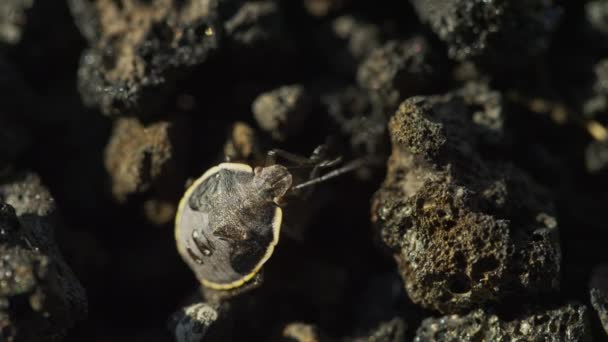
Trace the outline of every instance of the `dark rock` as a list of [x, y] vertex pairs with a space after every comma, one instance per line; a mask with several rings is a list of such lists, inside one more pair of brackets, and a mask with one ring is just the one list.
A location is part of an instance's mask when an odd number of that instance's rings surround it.
[[605, 331], [608, 335], [608, 266], [603, 265], [598, 267], [594, 270], [590, 284], [590, 297], [591, 303], [598, 315]]
[[80, 91], [84, 101], [91, 106], [97, 106], [105, 115], [126, 114], [135, 114], [148, 117], [160, 113], [171, 92], [174, 82], [182, 77], [186, 71], [191, 70], [209, 60], [219, 46], [223, 29], [217, 22], [217, 9], [211, 2], [160, 0], [143, 2], [134, 0], [114, 1], [110, 0], [82, 1], [72, 0], [71, 7], [76, 18], [84, 35], [91, 40], [90, 47], [82, 56], [78, 74]]
[[0, 188], [0, 252], [1, 259], [0, 266], [0, 327], [4, 341], [59, 341], [76, 322], [84, 318], [87, 312], [87, 300], [84, 290], [63, 259], [55, 243], [53, 235], [58, 221], [54, 202], [48, 191], [42, 186], [38, 177], [31, 174], [3, 178]]
[[297, 134], [305, 121], [310, 114], [312, 106], [311, 100], [304, 87], [300, 85], [291, 85], [289, 86], [284, 86], [258, 96], [252, 104], [252, 109], [255, 118], [261, 129], [271, 134], [274, 139], [279, 140], [284, 140], [288, 137]]
[[586, 119], [593, 119], [605, 117], [605, 114], [608, 109], [608, 59], [603, 59], [594, 65], [592, 77], [588, 84], [583, 89], [585, 99], [581, 105], [583, 114]]
[[393, 250], [408, 293], [414, 303], [445, 313], [454, 313], [504, 300], [514, 295], [525, 296], [558, 290], [559, 284], [560, 256], [555, 215], [550, 195], [522, 171], [492, 153], [501, 143], [503, 114], [500, 95], [482, 86], [470, 86], [455, 92], [440, 96], [410, 98], [403, 103], [389, 124], [393, 151], [388, 163], [388, 173], [383, 185], [375, 195], [372, 208], [372, 219], [386, 245]]
[[592, 28], [605, 35], [608, 35], [608, 2], [601, 0], [593, 0], [595, 1], [590, 1], [585, 4], [585, 11], [587, 20]]
[[[271, 48], [282, 49], [288, 43], [285, 39], [285, 29], [281, 12], [277, 2], [272, 0], [266, 1], [243, 1], [233, 15], [224, 22], [224, 26], [226, 34], [227, 42], [233, 50], [232, 53], [246, 52], [250, 54], [257, 50], [258, 53], [263, 52], [268, 52]], [[273, 51], [275, 54], [279, 51]]]
[[238, 122], [233, 125], [229, 136], [224, 146], [224, 158], [232, 162], [241, 162], [255, 160], [255, 158], [260, 157], [260, 149], [257, 140], [255, 130], [244, 122]]
[[174, 324], [173, 329], [175, 341], [180, 342], [196, 342], [209, 339], [206, 338], [207, 332], [218, 319], [219, 314], [217, 310], [209, 305], [201, 302], [184, 307], [174, 315]]
[[369, 96], [389, 112], [395, 110], [400, 102], [408, 97], [427, 93], [440, 77], [440, 73], [443, 66], [441, 59], [424, 38], [420, 35], [405, 41], [390, 41], [372, 51], [359, 67], [357, 74], [357, 79], [360, 86], [370, 92]]
[[551, 35], [557, 25], [560, 15], [560, 11], [552, 1], [542, 0], [527, 1], [523, 0], [510, 1], [496, 0], [446, 0], [411, 0], [421, 20], [429, 25], [439, 38], [447, 44], [450, 57], [456, 60], [474, 59], [482, 63], [507, 66], [512, 66], [529, 62], [530, 58], [543, 52], [547, 47], [550, 41]]
[[418, 330], [414, 341], [418, 342], [495, 341], [573, 341], [591, 341], [586, 307], [580, 304], [569, 304], [555, 309], [535, 310], [528, 312], [513, 320], [506, 320], [480, 309], [474, 311], [466, 315], [453, 315], [436, 318], [425, 319]]
[[596, 173], [607, 169], [608, 163], [608, 141], [591, 141], [587, 146], [585, 152], [585, 162], [587, 170], [592, 173]]
[[[147, 202], [147, 211], [152, 214], [147, 216], [157, 218], [152, 221], [160, 223], [168, 222], [174, 214], [176, 198], [183, 190], [182, 183], [184, 176], [184, 156], [187, 138], [181, 116], [169, 121], [160, 121], [148, 124], [143, 124], [135, 118], [121, 118], [116, 120], [111, 137], [105, 151], [105, 166], [112, 179], [112, 193], [119, 202], [125, 202], [130, 196], [138, 194], [149, 194], [157, 200], [153, 203]], [[155, 212], [163, 215], [156, 217]]]
[[33, 7], [35, 2], [34, 0], [5, 0], [0, 6], [0, 42], [8, 44], [15, 44], [19, 42], [23, 35], [24, 28], [27, 23], [27, 11]]

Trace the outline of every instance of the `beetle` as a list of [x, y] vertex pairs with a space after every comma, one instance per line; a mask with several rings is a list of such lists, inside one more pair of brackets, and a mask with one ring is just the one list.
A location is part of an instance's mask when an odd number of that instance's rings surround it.
[[242, 286], [254, 277], [271, 256], [279, 240], [283, 214], [281, 205], [287, 195], [327, 180], [359, 167], [363, 164], [363, 160], [356, 160], [319, 177], [318, 173], [320, 169], [335, 166], [342, 158], [319, 161], [319, 157], [302, 158], [280, 150], [272, 150], [269, 156], [279, 154], [289, 160], [314, 165], [310, 181], [293, 186], [293, 177], [287, 167], [277, 164], [253, 168], [247, 164], [237, 163], [222, 163], [209, 169], [188, 188], [179, 203], [175, 221], [175, 238], [178, 252], [194, 273], [201, 284], [206, 287], [217, 290], [229, 290]]

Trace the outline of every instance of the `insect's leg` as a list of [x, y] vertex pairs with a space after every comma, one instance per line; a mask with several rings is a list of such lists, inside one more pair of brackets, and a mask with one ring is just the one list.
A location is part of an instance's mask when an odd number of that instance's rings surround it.
[[313, 151], [309, 159], [312, 161], [320, 161], [324, 160], [327, 154], [328, 148], [326, 144], [324, 144], [316, 147]]
[[292, 187], [291, 191], [296, 191], [310, 186], [318, 184], [336, 177], [348, 172], [355, 170], [363, 166], [370, 164], [372, 162], [366, 158], [360, 158], [352, 161], [339, 168], [329, 172], [328, 173]]
[[[337, 165], [342, 161], [342, 157], [338, 157], [338, 158], [331, 160], [326, 160], [319, 162], [315, 165], [311, 171], [309, 176], [308, 181], [314, 180], [314, 179], [318, 178], [321, 170], [333, 167]], [[302, 195], [303, 197], [307, 197], [312, 193], [313, 187], [309, 187]]]
[[316, 163], [309, 158], [301, 156], [279, 149], [272, 149], [267, 152], [267, 156], [266, 165], [272, 165], [276, 164], [278, 156], [279, 157], [289, 162], [299, 166], [310, 166]]

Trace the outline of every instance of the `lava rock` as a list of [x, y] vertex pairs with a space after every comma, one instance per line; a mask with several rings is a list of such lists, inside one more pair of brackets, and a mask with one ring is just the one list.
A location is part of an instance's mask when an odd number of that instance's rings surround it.
[[594, 270], [590, 284], [590, 294], [591, 304], [598, 314], [606, 334], [608, 334], [608, 265], [603, 265], [598, 267]]
[[587, 146], [585, 152], [585, 163], [587, 170], [591, 173], [596, 173], [607, 169], [608, 163], [608, 141], [591, 141]]
[[373, 198], [372, 217], [382, 239], [393, 252], [409, 295], [414, 303], [445, 313], [456, 313], [515, 296], [526, 296], [558, 290], [561, 257], [557, 233], [557, 224], [550, 194], [536, 183], [525, 173], [507, 161], [497, 160], [495, 151], [501, 147], [503, 113], [500, 95], [482, 86], [471, 86], [445, 95], [411, 98], [403, 102], [390, 121], [389, 127], [393, 149], [388, 164], [387, 178]]
[[255, 160], [258, 157], [260, 157], [260, 149], [257, 140], [255, 130], [244, 122], [238, 122], [233, 125], [229, 136], [224, 146], [224, 158], [232, 162], [243, 162]]
[[219, 48], [223, 29], [218, 23], [218, 12], [212, 1], [191, 1], [163, 0], [147, 1], [125, 0], [115, 1], [111, 0], [81, 1], [71, 0], [71, 7], [82, 32], [90, 41], [90, 48], [83, 53], [78, 74], [80, 91], [83, 99], [87, 105], [98, 107], [105, 115], [116, 115], [135, 114], [146, 117], [152, 116], [160, 113], [169, 96], [176, 80], [180, 79], [188, 71], [208, 61]]
[[260, 95], [255, 99], [252, 105], [252, 109], [255, 118], [260, 128], [271, 134], [274, 139], [279, 140], [284, 140], [288, 137], [297, 134], [302, 125], [310, 114], [312, 106], [311, 99], [304, 87], [300, 85], [290, 85], [278, 88]]
[[422, 36], [417, 36], [405, 41], [390, 41], [372, 51], [359, 67], [357, 74], [357, 79], [360, 86], [369, 91], [372, 99], [378, 103], [389, 112], [394, 111], [400, 102], [408, 97], [427, 93], [439, 78], [441, 69], [443, 67], [441, 59]]
[[605, 113], [608, 109], [608, 59], [602, 59], [594, 65], [593, 72], [589, 85], [585, 84], [583, 88], [585, 93], [583, 96], [584, 100], [582, 104], [582, 112], [585, 118], [590, 119], [605, 118]]
[[580, 304], [569, 304], [555, 309], [535, 310], [522, 315], [514, 320], [504, 320], [494, 314], [489, 313], [481, 309], [476, 310], [466, 315], [453, 315], [436, 318], [425, 319], [417, 332], [414, 342], [481, 341], [578, 341], [591, 341], [588, 319], [587, 308]]
[[218, 319], [219, 314], [217, 310], [205, 303], [198, 303], [185, 307], [176, 314], [175, 321], [174, 334], [176, 342], [195, 342], [202, 341], [210, 328]]
[[2, 279], [0, 283], [0, 328], [4, 341], [59, 341], [75, 323], [85, 317], [87, 312], [87, 301], [85, 291], [64, 261], [54, 240], [54, 232], [58, 221], [54, 200], [35, 174], [24, 174], [3, 178], [0, 184], [0, 272]]
[[[119, 118], [115, 122], [112, 134], [105, 150], [105, 166], [112, 179], [112, 193], [119, 202], [127, 201], [128, 197], [136, 194], [153, 193], [153, 195], [162, 195], [161, 199], [173, 199], [182, 189], [179, 182], [184, 179], [183, 150], [185, 137], [183, 124], [178, 118], [171, 121], [160, 121], [148, 124], [142, 124], [137, 118]], [[162, 215], [169, 217], [173, 215]]]
[[237, 54], [241, 60], [246, 58], [240, 53], [244, 53], [248, 58], [258, 57], [263, 57], [263, 54], [271, 51], [275, 54], [286, 48], [286, 45], [290, 45], [287, 39], [285, 26], [283, 20], [283, 15], [277, 2], [272, 0], [266, 1], [241, 1], [240, 5], [233, 15], [225, 20], [224, 25], [226, 35], [227, 45], [232, 49], [231, 54]]
[[0, 42], [7, 44], [16, 44], [22, 39], [24, 27], [27, 23], [27, 11], [31, 9], [34, 5], [35, 0], [5, 0], [0, 5]]
[[597, 0], [593, 1], [590, 1], [585, 4], [585, 10], [586, 18], [592, 28], [605, 35], [608, 35], [608, 2], [601, 0]]
[[472, 59], [489, 64], [508, 66], [512, 66], [529, 62], [530, 58], [543, 52], [549, 44], [552, 33], [557, 25], [561, 12], [553, 1], [541, 0], [528, 1], [524, 0], [509, 1], [497, 0], [410, 0], [421, 20], [429, 25], [434, 32], [447, 44], [449, 54], [451, 58], [460, 61]]

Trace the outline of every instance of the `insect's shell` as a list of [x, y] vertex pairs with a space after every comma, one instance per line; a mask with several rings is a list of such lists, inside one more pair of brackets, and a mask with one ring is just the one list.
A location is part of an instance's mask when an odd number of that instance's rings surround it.
[[251, 186], [254, 173], [249, 165], [234, 163], [223, 163], [208, 170], [188, 188], [179, 204], [175, 224], [175, 237], [178, 250], [181, 256], [204, 286], [215, 289], [226, 290], [238, 287], [251, 280], [271, 256], [278, 241], [283, 212], [275, 203], [259, 200]]

